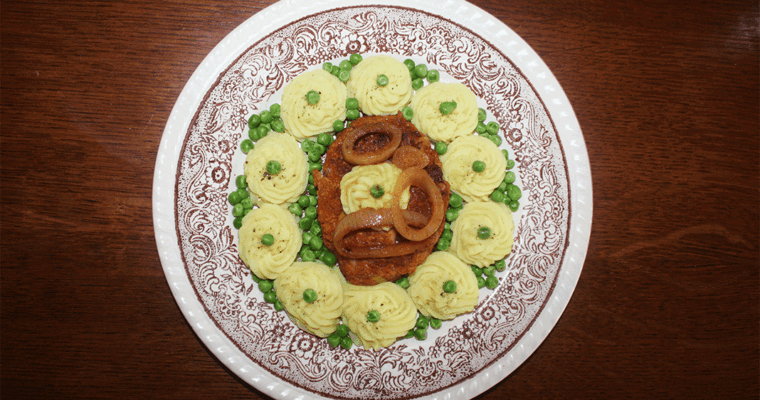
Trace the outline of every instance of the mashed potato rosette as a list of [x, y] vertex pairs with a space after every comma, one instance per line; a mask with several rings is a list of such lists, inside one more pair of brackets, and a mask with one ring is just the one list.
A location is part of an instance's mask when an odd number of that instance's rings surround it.
[[[513, 244], [514, 224], [512, 214], [506, 205], [492, 201], [467, 203], [460, 212], [458, 216], [451, 225], [453, 235], [449, 250], [467, 264], [485, 267], [505, 257], [511, 252]], [[488, 238], [484, 239], [479, 237], [480, 228], [488, 228], [489, 233]]]
[[[397, 180], [402, 171], [395, 165], [388, 163], [381, 164], [357, 166], [343, 176], [340, 183], [341, 201], [344, 213], [349, 214], [364, 208], [391, 208], [393, 192]], [[400, 201], [402, 209], [406, 209], [410, 198], [410, 191], [408, 188], [402, 193]], [[378, 187], [384, 192], [381, 196], [376, 197]]]
[[[297, 141], [289, 135], [270, 131], [269, 134], [258, 142], [254, 150], [250, 151], [246, 157], [244, 171], [249, 188], [253, 194], [264, 202], [279, 205], [296, 201], [306, 188], [308, 179], [308, 158], [299, 146]], [[271, 161], [278, 163], [280, 170], [275, 174], [270, 174], [267, 169], [267, 164]]]
[[[243, 218], [242, 225], [239, 231], [239, 253], [242, 260], [257, 277], [264, 279], [272, 279], [276, 278], [293, 263], [302, 243], [301, 233], [295, 218], [291, 213], [281, 207], [269, 204], [262, 204], [259, 208], [253, 209]], [[274, 237], [273, 245], [267, 246], [262, 243], [262, 238], [267, 233]]]
[[[324, 264], [313, 262], [295, 262], [274, 281], [274, 286], [277, 296], [284, 306], [290, 318], [301, 328], [319, 337], [326, 337], [335, 331], [341, 315], [344, 296], [342, 284], [339, 275]], [[307, 301], [304, 292], [309, 290], [314, 292], [311, 303]]]
[[[472, 91], [464, 85], [459, 83], [450, 83], [434, 82], [418, 90], [412, 99], [411, 106], [414, 112], [412, 122], [420, 131], [428, 135], [431, 139], [448, 143], [459, 137], [463, 137], [473, 133], [478, 122], [478, 107], [476, 97]], [[456, 106], [451, 113], [444, 115], [441, 111], [441, 103], [454, 101]]]
[[[417, 269], [409, 278], [410, 284], [408, 293], [421, 313], [426, 316], [445, 320], [452, 319], [458, 315], [470, 312], [474, 309], [478, 301], [479, 291], [477, 280], [470, 267], [451, 253], [443, 252], [433, 252]], [[454, 282], [454, 291], [450, 293], [444, 290], [444, 286], [449, 281]]]
[[[314, 136], [320, 133], [332, 131], [334, 121], [346, 119], [346, 105], [347, 93], [346, 86], [339, 79], [323, 69], [302, 73], [286, 85], [283, 91], [280, 115], [286, 131], [298, 139], [302, 139]], [[314, 104], [310, 104], [306, 96], [311, 90], [319, 93], [319, 101]]]
[[[478, 201], [489, 201], [491, 193], [501, 184], [506, 173], [507, 160], [497, 146], [490, 140], [484, 137], [472, 135], [455, 139], [448, 147], [448, 151], [441, 158], [444, 179], [450, 183], [452, 190], [461, 195], [466, 202]], [[478, 173], [473, 166], [476, 161], [484, 163], [484, 169]]]
[[[350, 78], [347, 83], [348, 96], [356, 98], [363, 113], [367, 115], [382, 115], [395, 114], [410, 102], [412, 95], [411, 77], [407, 67], [401, 62], [390, 56], [376, 55], [364, 59], [351, 70]], [[377, 83], [379, 75], [385, 75], [388, 79], [388, 85], [382, 86]]]
[[[390, 346], [399, 338], [404, 336], [414, 327], [417, 317], [417, 309], [406, 291], [394, 283], [386, 282], [373, 286], [357, 286], [346, 284], [344, 288], [344, 299], [342, 320], [359, 340], [365, 348], [379, 349]], [[376, 319], [374, 323], [369, 312], [375, 312]]]

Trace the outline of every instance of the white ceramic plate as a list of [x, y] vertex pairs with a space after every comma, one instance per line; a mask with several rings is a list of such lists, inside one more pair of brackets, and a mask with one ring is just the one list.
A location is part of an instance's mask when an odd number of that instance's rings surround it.
[[[155, 169], [153, 199], [156, 241], [167, 280], [182, 312], [203, 342], [231, 371], [262, 392], [276, 398], [472, 398], [509, 375], [541, 344], [562, 314], [578, 281], [587, 250], [592, 218], [592, 194], [590, 170], [583, 137], [573, 110], [556, 79], [531, 48], [504, 24], [477, 7], [463, 1], [382, 0], [369, 3], [336, 0], [320, 1], [279, 1], [247, 20], [214, 48], [188, 81], [170, 116], [162, 138]], [[517, 162], [518, 182], [523, 191], [520, 210], [515, 216], [517, 228], [514, 250], [496, 291], [481, 290], [480, 304], [472, 314], [447, 322], [424, 341], [403, 340], [382, 351], [330, 349], [326, 341], [304, 333], [264, 301], [237, 254], [237, 240], [227, 196], [242, 168], [243, 155], [237, 146], [247, 133], [246, 118], [277, 100], [285, 83], [305, 70], [320, 68], [323, 62], [343, 59], [356, 52], [366, 55], [381, 53], [425, 63], [442, 71], [443, 80], [464, 82], [475, 92], [481, 105], [502, 127], [503, 146]]]

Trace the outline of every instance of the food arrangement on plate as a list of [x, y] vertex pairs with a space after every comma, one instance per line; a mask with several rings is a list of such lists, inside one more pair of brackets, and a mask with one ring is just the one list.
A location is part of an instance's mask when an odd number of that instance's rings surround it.
[[442, 322], [470, 312], [477, 306], [480, 289], [499, 286], [497, 274], [507, 268], [504, 259], [512, 250], [515, 228], [512, 213], [518, 209], [521, 195], [507, 150], [501, 150], [500, 125], [488, 119], [472, 91], [461, 83], [442, 83], [438, 71], [408, 59], [402, 62], [388, 55], [363, 56], [354, 53], [350, 58], [303, 73], [285, 85], [281, 102], [248, 118], [248, 137], [239, 146], [246, 155], [243, 173], [236, 178], [237, 189], [229, 194], [235, 228], [239, 229], [239, 254], [263, 293], [265, 301], [286, 314], [301, 329], [328, 340], [332, 347], [350, 348], [357, 341], [365, 348], [378, 350], [405, 338], [426, 339], [428, 328], [439, 329]]

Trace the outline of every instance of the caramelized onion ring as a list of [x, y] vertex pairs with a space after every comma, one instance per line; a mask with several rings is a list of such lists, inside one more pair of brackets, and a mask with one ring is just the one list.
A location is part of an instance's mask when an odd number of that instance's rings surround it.
[[[393, 193], [393, 197], [391, 209], [393, 220], [393, 224], [398, 233], [410, 241], [421, 241], [431, 236], [440, 226], [443, 221], [445, 209], [442, 196], [436, 184], [423, 168], [414, 167], [402, 171], [397, 180]], [[418, 186], [427, 197], [432, 206], [432, 214], [425, 226], [420, 229], [414, 229], [409, 226], [399, 205], [401, 195], [407, 187]]]
[[424, 168], [431, 162], [425, 152], [413, 146], [402, 146], [397, 149], [393, 155], [391, 162], [402, 170], [414, 167]]
[[[344, 158], [347, 162], [356, 165], [363, 165], [376, 164], [384, 161], [390, 158], [401, 143], [402, 137], [402, 129], [395, 125], [382, 122], [375, 122], [362, 125], [353, 129], [345, 139], [342, 144], [342, 150]], [[362, 153], [358, 153], [354, 147], [357, 141], [363, 137], [372, 133], [376, 133], [388, 136], [390, 137], [390, 142], [382, 148]]]
[[[345, 237], [352, 232], [364, 229], [372, 229], [393, 226], [393, 219], [391, 210], [387, 208], [376, 209], [366, 208], [347, 215], [337, 224], [334, 234], [333, 241], [336, 251], [341, 255], [348, 258], [380, 258], [395, 257], [413, 253], [418, 250], [417, 244], [412, 242], [405, 242], [383, 247], [348, 247], [344, 242]], [[419, 213], [405, 210], [402, 214], [405, 222], [415, 226], [423, 226], [428, 218]]]

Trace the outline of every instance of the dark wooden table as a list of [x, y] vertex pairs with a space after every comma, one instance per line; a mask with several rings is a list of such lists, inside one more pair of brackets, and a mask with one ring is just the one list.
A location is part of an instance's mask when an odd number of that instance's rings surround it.
[[[575, 109], [586, 140], [593, 177], [595, 206], [591, 241], [581, 279], [565, 313], [545, 342], [519, 369], [480, 398], [759, 398], [760, 145], [759, 6], [754, 1], [625, 1], [479, 0], [473, 2], [495, 15], [527, 41], [553, 71]], [[1, 244], [2, 285], [1, 392], [3, 398], [264, 398], [233, 375], [204, 347], [180, 312], [164, 278], [155, 243], [151, 209], [153, 170], [161, 135], [170, 112], [186, 81], [210, 50], [234, 28], [273, 1], [2, 1], [2, 47]]]

